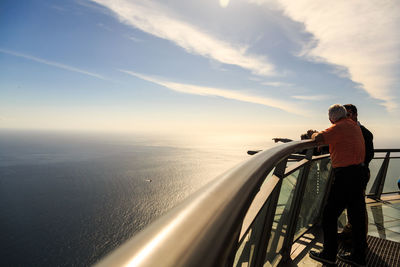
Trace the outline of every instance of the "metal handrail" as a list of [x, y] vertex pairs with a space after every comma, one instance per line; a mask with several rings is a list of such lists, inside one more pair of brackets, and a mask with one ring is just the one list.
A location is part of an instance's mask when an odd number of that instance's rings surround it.
[[400, 152], [400, 149], [374, 149], [374, 153], [378, 153], [393, 152]]
[[104, 259], [98, 263], [98, 266], [222, 266], [229, 262], [230, 253], [237, 243], [241, 228], [241, 224], [252, 201], [269, 172], [280, 162], [284, 160], [292, 153], [315, 147], [316, 143], [310, 139], [282, 144], [258, 153], [249, 159], [223, 174], [153, 223]]
[[[239, 238], [239, 233], [248, 228], [242, 224], [252, 202], [266, 178], [268, 173], [277, 166], [285, 165], [288, 158], [295, 152], [311, 149], [317, 146], [315, 142], [310, 140], [292, 142], [276, 146], [268, 150], [259, 152], [248, 160], [219, 176], [206, 186], [150, 225], [137, 235], [99, 262], [96, 266], [223, 266], [232, 264], [232, 251], [234, 254]], [[288, 169], [283, 169], [282, 176], [271, 177], [279, 180], [295, 169], [307, 164], [302, 161]], [[277, 182], [272, 180], [263, 185], [269, 186], [267, 199], [272, 194], [277, 197], [275, 190]], [[375, 153], [386, 152], [400, 152], [400, 149], [375, 149]], [[286, 244], [287, 251], [291, 244]], [[327, 156], [312, 157], [316, 159]]]

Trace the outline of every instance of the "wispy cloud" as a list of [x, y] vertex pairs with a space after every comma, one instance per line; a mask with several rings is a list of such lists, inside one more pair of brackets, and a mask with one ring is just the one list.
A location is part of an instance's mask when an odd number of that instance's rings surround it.
[[334, 96], [326, 95], [295, 95], [291, 97], [299, 100], [316, 101], [320, 101], [330, 99], [334, 98], [332, 97]]
[[114, 12], [120, 21], [139, 29], [145, 32], [163, 39], [169, 40], [181, 47], [190, 53], [200, 55], [227, 64], [235, 65], [248, 70], [255, 74], [265, 76], [274, 75], [274, 67], [265, 57], [257, 55], [251, 55], [246, 52], [246, 47], [230, 44], [229, 42], [219, 39], [184, 21], [178, 19], [165, 7], [151, 1], [130, 1], [122, 0], [118, 1], [108, 0], [92, 0], [92, 1], [104, 6]]
[[306, 110], [297, 106], [293, 103], [276, 99], [253, 95], [220, 88], [200, 86], [190, 84], [186, 84], [173, 82], [158, 78], [152, 77], [138, 73], [126, 70], [118, 70], [127, 74], [165, 87], [171, 90], [183, 93], [190, 94], [205, 96], [215, 96], [251, 103], [258, 104], [279, 109], [290, 113], [305, 116], [309, 115]]
[[113, 32], [114, 30], [107, 26], [102, 23], [97, 23], [97, 27], [98, 26], [108, 31]]
[[55, 67], [69, 71], [74, 72], [75, 72], [93, 77], [104, 80], [106, 80], [104, 77], [98, 74], [90, 72], [74, 67], [59, 63], [51, 61], [46, 60], [41, 58], [28, 55], [13, 51], [0, 48], [0, 53], [2, 53], [18, 57], [23, 58], [40, 63]]
[[293, 87], [294, 85], [295, 84], [279, 81], [266, 81], [263, 79], [264, 78], [251, 76], [247, 78], [249, 79], [249, 80], [257, 82], [262, 85], [273, 87]]
[[290, 0], [248, 0], [254, 3], [271, 5], [280, 7], [289, 18], [304, 24], [306, 30], [314, 35], [316, 43], [301, 54], [312, 60], [327, 62], [338, 66], [347, 68], [349, 76], [352, 80], [362, 85], [363, 89], [372, 97], [383, 101], [383, 105], [389, 110], [397, 108], [396, 89], [400, 81], [399, 75], [400, 53], [400, 35], [397, 31], [400, 27], [400, 6], [398, 1], [394, 0], [383, 1], [375, 0], [330, 1], [298, 0], [294, 1]]
[[261, 82], [262, 85], [270, 86], [275, 87], [289, 87], [293, 86], [293, 84], [281, 82]]
[[68, 10], [64, 7], [56, 5], [52, 5], [51, 8], [56, 10], [59, 11], [64, 12]]
[[131, 40], [135, 42], [139, 43], [143, 42], [143, 40], [134, 36], [130, 35], [127, 35], [126, 37]]

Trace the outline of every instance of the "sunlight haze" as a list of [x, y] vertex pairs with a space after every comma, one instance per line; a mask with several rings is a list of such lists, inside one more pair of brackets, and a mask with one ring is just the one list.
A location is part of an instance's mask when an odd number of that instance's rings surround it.
[[139, 133], [209, 140], [235, 140], [234, 144], [251, 143], [267, 147], [273, 136], [297, 139], [308, 129], [322, 130], [330, 126], [327, 116], [327, 108], [334, 103], [354, 103], [359, 111], [359, 121], [374, 133], [376, 147], [400, 145], [394, 134], [400, 131], [400, 32], [400, 4], [396, 1], [350, 1], [270, 0], [140, 1], [120, 0], [26, 1], [22, 2], [5, 0], [0, 5], [0, 129], [15, 129]]

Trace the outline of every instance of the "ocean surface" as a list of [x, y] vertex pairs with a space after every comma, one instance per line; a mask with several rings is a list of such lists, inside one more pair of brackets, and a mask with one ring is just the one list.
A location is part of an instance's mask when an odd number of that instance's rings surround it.
[[40, 132], [0, 131], [0, 266], [86, 266], [91, 265], [191, 194], [223, 172], [248, 157], [244, 148], [222, 147], [195, 148], [170, 145], [166, 142], [156, 142], [137, 135], [123, 138], [77, 134]]

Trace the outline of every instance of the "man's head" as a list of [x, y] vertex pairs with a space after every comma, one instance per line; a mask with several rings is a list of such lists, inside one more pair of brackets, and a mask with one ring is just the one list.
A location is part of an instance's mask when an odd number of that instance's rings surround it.
[[307, 134], [309, 140], [310, 138], [311, 140], [311, 137], [313, 134], [319, 132], [317, 130], [309, 129], [306, 134]]
[[334, 123], [340, 120], [341, 119], [346, 117], [346, 112], [347, 114], [345, 107], [339, 104], [335, 104], [331, 106], [330, 107], [328, 112], [329, 116], [329, 120], [333, 123]]
[[353, 104], [345, 104], [344, 106], [347, 112], [347, 117], [351, 119], [356, 122], [358, 121], [357, 115], [358, 116], [356, 105], [355, 107]]

